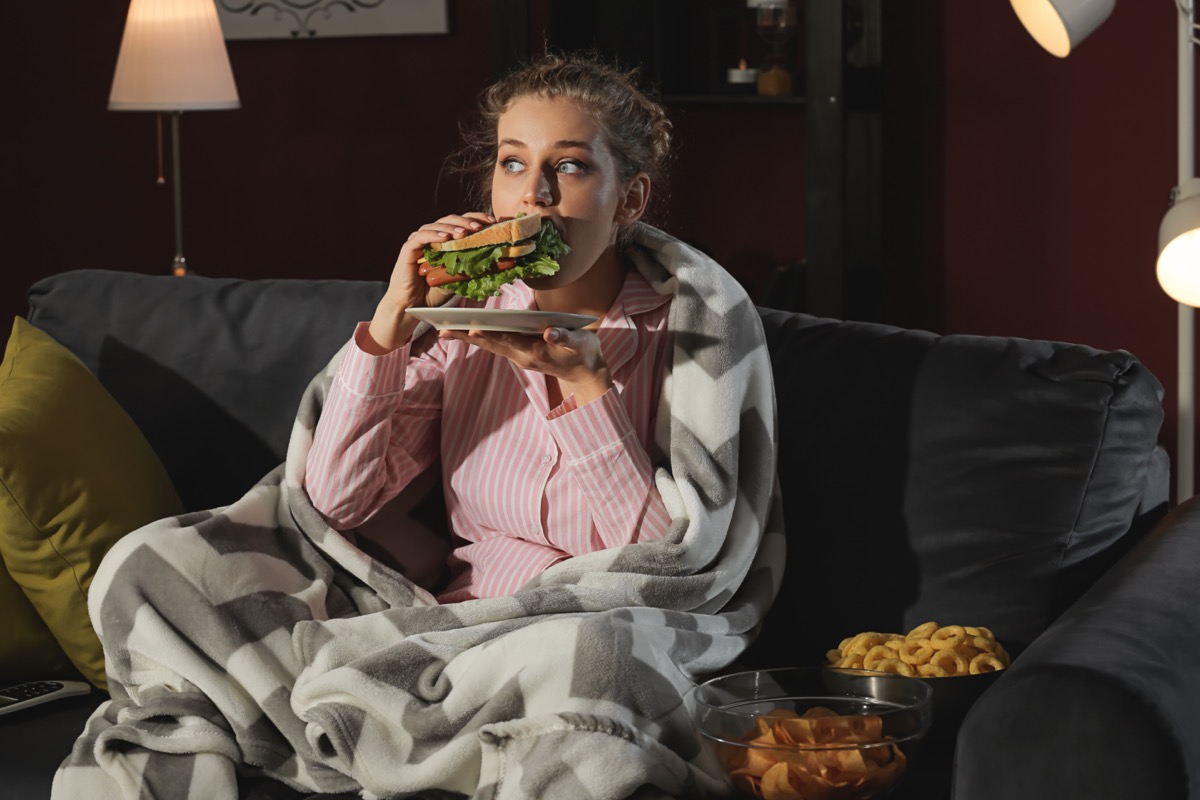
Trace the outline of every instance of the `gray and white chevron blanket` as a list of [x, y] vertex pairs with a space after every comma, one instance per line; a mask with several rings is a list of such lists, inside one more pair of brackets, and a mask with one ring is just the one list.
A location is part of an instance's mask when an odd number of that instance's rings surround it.
[[634, 261], [660, 292], [671, 293], [672, 357], [658, 415], [656, 484], [674, 521], [665, 538], [575, 557], [551, 567], [512, 596], [440, 605], [421, 587], [369, 556], [323, 522], [301, 488], [306, 454], [337, 359], [315, 378], [302, 399], [285, 462], [231, 506], [156, 522], [122, 539], [105, 558], [91, 588], [88, 608], [105, 648], [111, 698], [95, 712], [54, 779], [54, 799], [237, 798], [239, 776], [270, 776], [305, 792], [359, 792], [364, 799], [428, 794], [509, 800], [543, 798], [710, 797], [727, 789], [690, 725], [684, 696], [696, 679], [730, 665], [753, 637], [778, 588], [784, 561], [782, 522], [776, 479], [776, 416], [769, 358], [757, 312], [741, 287], [707, 257], [653, 228], [641, 227]]

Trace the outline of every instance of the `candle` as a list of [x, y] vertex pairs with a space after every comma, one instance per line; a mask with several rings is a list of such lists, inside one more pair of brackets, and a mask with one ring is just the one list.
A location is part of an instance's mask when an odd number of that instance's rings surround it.
[[727, 79], [730, 84], [756, 84], [758, 77], [758, 71], [755, 69], [748, 68], [745, 58], [739, 60], [739, 67], [727, 69]]

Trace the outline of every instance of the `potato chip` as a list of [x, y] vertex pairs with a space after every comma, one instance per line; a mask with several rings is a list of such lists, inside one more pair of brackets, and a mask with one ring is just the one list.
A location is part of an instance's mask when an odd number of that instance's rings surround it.
[[826, 707], [812, 707], [801, 716], [788, 709], [778, 709], [756, 718], [753, 731], [743, 742], [761, 747], [738, 748], [729, 746], [719, 751], [736, 789], [746, 795], [767, 800], [811, 800], [874, 796], [891, 785], [904, 771], [907, 761], [903, 752], [883, 732], [883, 718], [877, 715], [840, 716]]
[[763, 741], [752, 740], [747, 744], [756, 745], [748, 748], [742, 748], [745, 752], [744, 759], [736, 769], [731, 770], [731, 774], [735, 773], [761, 778], [765, 772], [777, 763], [779, 759], [777, 754], [765, 748], [779, 745], [772, 739]]
[[762, 776], [761, 790], [763, 797], [769, 800], [808, 800], [799, 788], [793, 787], [788, 763], [780, 761], [773, 766]]

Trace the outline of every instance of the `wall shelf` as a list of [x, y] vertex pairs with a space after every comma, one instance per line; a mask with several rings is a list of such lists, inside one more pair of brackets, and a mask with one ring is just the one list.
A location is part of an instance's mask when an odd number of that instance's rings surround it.
[[799, 96], [777, 97], [765, 97], [754, 95], [673, 95], [664, 95], [659, 98], [664, 103], [675, 105], [745, 106], [762, 108], [777, 107], [799, 109], [805, 105], [805, 98]]

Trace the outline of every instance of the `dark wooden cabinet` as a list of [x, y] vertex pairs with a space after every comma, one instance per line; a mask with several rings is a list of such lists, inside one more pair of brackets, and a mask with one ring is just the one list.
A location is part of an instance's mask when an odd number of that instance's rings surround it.
[[807, 300], [805, 311], [819, 315], [866, 320], [879, 320], [883, 312], [883, 0], [806, 0], [805, 7], [806, 141]]
[[804, 218], [805, 250], [790, 279], [798, 285], [783, 304], [818, 315], [876, 321], [883, 316], [884, 35], [883, 0], [798, 0], [803, 19], [793, 49], [798, 77], [793, 97], [767, 98], [738, 93], [725, 79], [724, 69], [744, 53], [756, 64], [766, 46], [756, 35], [743, 0], [495, 0], [495, 69], [498, 75], [545, 47], [557, 50], [593, 49], [624, 65], [637, 65], [668, 104], [722, 104], [756, 109], [778, 107], [774, 113], [804, 113], [804, 167], [803, 205], [795, 214]]

